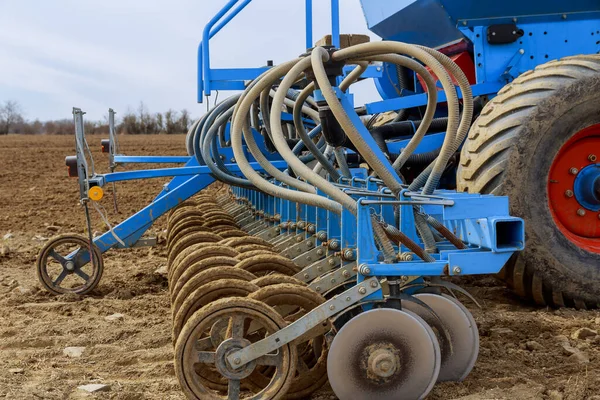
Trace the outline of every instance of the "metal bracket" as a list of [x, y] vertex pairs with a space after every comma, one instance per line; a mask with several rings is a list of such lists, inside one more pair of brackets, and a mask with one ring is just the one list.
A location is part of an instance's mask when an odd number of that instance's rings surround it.
[[338, 269], [323, 276], [319, 278], [314, 280], [308, 287], [316, 291], [321, 294], [325, 293], [328, 291], [353, 278], [357, 275], [356, 268], [356, 262], [352, 262], [345, 265]]
[[325, 257], [326, 255], [326, 249], [323, 247], [317, 246], [310, 250], [300, 255], [293, 259], [293, 262], [300, 267], [303, 268]]
[[306, 239], [280, 252], [280, 254], [284, 256], [292, 259], [300, 255], [305, 252], [315, 248], [316, 242], [316, 236], [313, 235]]
[[306, 267], [301, 271], [293, 276], [296, 278], [306, 283], [307, 283], [329, 271], [333, 269], [338, 268], [341, 264], [341, 259], [337, 256], [331, 255]]
[[280, 235], [282, 229], [278, 226], [274, 226], [258, 234], [257, 236], [262, 239], [268, 241], [275, 238]]
[[265, 338], [227, 356], [226, 359], [229, 364], [238, 368], [295, 340], [304, 334], [322, 323], [328, 323], [327, 319], [344, 310], [368, 296], [382, 289], [377, 278], [370, 278], [351, 288], [314, 309], [296, 321], [284, 328]]
[[304, 233], [301, 233], [297, 234], [293, 234], [289, 235], [285, 240], [284, 238], [281, 242], [274, 243], [275, 249], [280, 252], [284, 251], [287, 247], [292, 246], [297, 243], [303, 239], [305, 234]]

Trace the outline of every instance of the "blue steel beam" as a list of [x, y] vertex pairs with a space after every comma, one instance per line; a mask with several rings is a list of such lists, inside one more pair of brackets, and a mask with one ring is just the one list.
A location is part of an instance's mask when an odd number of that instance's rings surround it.
[[[99, 174], [94, 177], [98, 179], [98, 183], [101, 186], [107, 183], [130, 180], [143, 179], [148, 179], [175, 176], [208, 175], [211, 173], [210, 169], [206, 166], [189, 166], [191, 167], [169, 168], [163, 168], [146, 170], [142, 170], [119, 172], [104, 174]], [[283, 169], [287, 167], [287, 163], [282, 160], [270, 162], [278, 169]], [[225, 164], [225, 166], [232, 172], [240, 172], [239, 165], [235, 163]], [[251, 167], [257, 171], [263, 171], [263, 170], [259, 163], [255, 162], [250, 162]]]

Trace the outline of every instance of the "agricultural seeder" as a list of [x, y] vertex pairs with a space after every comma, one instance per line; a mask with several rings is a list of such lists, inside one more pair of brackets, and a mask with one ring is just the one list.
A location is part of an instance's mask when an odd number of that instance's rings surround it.
[[[600, 7], [593, 1], [504, 2], [500, 4], [474, 1], [416, 1], [403, 8], [399, 1], [361, 1], [369, 28], [386, 40], [372, 43], [362, 35], [339, 35], [339, 1], [331, 0], [332, 34], [312, 45], [312, 0], [306, 0], [306, 51], [288, 62], [251, 69], [215, 69], [210, 66], [210, 39], [251, 2], [232, 0], [206, 25], [199, 51], [199, 103], [214, 90], [239, 90], [238, 94], [220, 101], [192, 126], [186, 138], [187, 157], [121, 156], [114, 131], [114, 112], [110, 112], [111, 137], [102, 143], [110, 158], [110, 173], [97, 175], [88, 151], [81, 110], [74, 109], [77, 155], [66, 160], [72, 174], [77, 176], [89, 227], [91, 205], [101, 211], [102, 187], [123, 180], [174, 177], [148, 206], [98, 237], [62, 236], [49, 241], [40, 254], [37, 265], [41, 283], [54, 293], [89, 293], [97, 285], [103, 270], [102, 254], [109, 249], [153, 244], [143, 235], [158, 217], [167, 213], [168, 281], [172, 307], [176, 373], [183, 391], [191, 399], [306, 399], [328, 381], [339, 399], [419, 399], [425, 397], [438, 381], [463, 381], [476, 363], [479, 346], [477, 326], [470, 312], [454, 295], [477, 301], [447, 277], [500, 273], [517, 292], [542, 304], [583, 308], [599, 304], [600, 260], [600, 114], [598, 108], [600, 97]], [[356, 106], [351, 85], [365, 79], [373, 79], [383, 100]], [[116, 167], [129, 163], [182, 163], [181, 167], [115, 172]]]

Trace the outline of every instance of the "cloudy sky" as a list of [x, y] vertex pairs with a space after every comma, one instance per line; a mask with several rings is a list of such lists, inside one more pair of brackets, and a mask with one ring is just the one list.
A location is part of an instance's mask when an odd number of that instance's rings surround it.
[[[204, 24], [225, 4], [226, 0], [123, 0], [81, 1], [67, 0], [0, 0], [0, 101], [15, 100], [21, 104], [27, 119], [49, 119], [70, 118], [73, 105], [85, 109], [90, 119], [102, 119], [110, 106], [123, 113], [129, 107], [133, 109], [143, 100], [151, 112], [188, 108], [195, 117], [203, 112], [205, 105], [196, 103], [196, 52]], [[293, 58], [304, 50], [304, 0], [255, 0], [211, 41], [212, 67], [258, 67], [271, 58], [277, 63]], [[368, 33], [359, 0], [341, 0], [341, 33]], [[317, 0], [314, 5], [315, 40], [330, 32], [329, 1]], [[375, 100], [377, 95], [371, 83], [365, 83], [359, 90], [358, 101]]]

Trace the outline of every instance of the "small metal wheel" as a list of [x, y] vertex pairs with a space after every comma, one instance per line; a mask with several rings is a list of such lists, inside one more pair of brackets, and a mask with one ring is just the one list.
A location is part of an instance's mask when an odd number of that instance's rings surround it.
[[38, 255], [36, 266], [38, 278], [41, 284], [50, 292], [56, 294], [74, 293], [79, 294], [87, 294], [95, 288], [100, 280], [103, 272], [103, 263], [101, 251], [93, 244], [94, 263], [90, 262], [89, 251], [89, 240], [81, 236], [68, 234], [58, 236], [47, 242]]
[[334, 392], [340, 400], [403, 399], [407, 400], [424, 399], [436, 383], [441, 363], [440, 347], [433, 331], [420, 317], [410, 311], [385, 308], [365, 311], [353, 318], [342, 327], [336, 335], [329, 351], [327, 363], [329, 381]]
[[[215, 301], [199, 310], [186, 323], [178, 338], [175, 350], [175, 367], [176, 375], [185, 394], [190, 399], [225, 399], [236, 400], [242, 398], [250, 400], [270, 400], [281, 399], [286, 393], [294, 376], [297, 359], [296, 347], [288, 344], [283, 346], [273, 353], [259, 358], [243, 366], [236, 368], [228, 363], [226, 357], [233, 352], [243, 348], [265, 337], [254, 333], [258, 330], [263, 334], [269, 335], [285, 327], [286, 323], [276, 311], [260, 301], [244, 298], [229, 298]], [[267, 385], [256, 393], [242, 393], [246, 378], [254, 374], [257, 366], [266, 366], [273, 367], [273, 372]], [[227, 382], [225, 398], [219, 391], [210, 388], [203, 376], [208, 368], [219, 373]], [[223, 338], [215, 342], [211, 336], [212, 327], [221, 325], [225, 321], [228, 327]]]
[[[423, 306], [412, 302], [402, 301], [403, 310], [411, 310], [421, 317], [436, 331], [441, 349], [441, 367], [437, 381], [463, 381], [471, 371], [477, 359], [479, 351], [479, 336], [477, 326], [473, 317], [466, 307], [457, 300], [450, 296], [425, 293], [414, 295], [431, 309], [427, 311]], [[432, 315], [431, 310], [436, 314], [437, 318]], [[447, 336], [440, 333], [446, 332]]]

